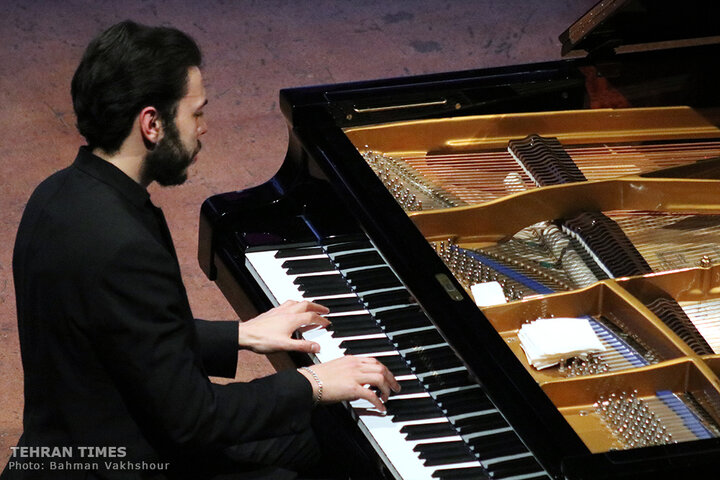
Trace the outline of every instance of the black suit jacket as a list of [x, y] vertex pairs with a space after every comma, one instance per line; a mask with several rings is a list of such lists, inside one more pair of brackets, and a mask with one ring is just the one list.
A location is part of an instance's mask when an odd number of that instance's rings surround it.
[[[171, 462], [170, 468], [208, 459], [228, 445], [298, 432], [309, 427], [312, 398], [311, 385], [296, 371], [280, 373], [248, 383], [219, 386], [208, 381], [208, 375], [233, 376], [237, 359], [237, 323], [194, 321], [163, 214], [151, 204], [147, 191], [109, 163], [82, 147], [73, 165], [51, 176], [38, 187], [27, 204], [17, 235], [13, 261], [21, 349], [25, 382], [24, 432], [19, 446], [72, 447], [73, 458], [41, 456], [47, 461], [91, 461], [77, 456], [81, 446], [124, 447], [124, 453], [113, 460], [140, 462]], [[17, 453], [4, 473], [23, 473], [9, 467], [13, 461], [38, 460], [38, 455], [18, 459]]]

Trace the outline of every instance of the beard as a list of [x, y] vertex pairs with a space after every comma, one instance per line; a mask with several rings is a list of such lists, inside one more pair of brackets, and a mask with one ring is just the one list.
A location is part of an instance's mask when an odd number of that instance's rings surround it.
[[147, 154], [142, 169], [142, 178], [148, 183], [155, 181], [163, 186], [180, 185], [187, 180], [189, 166], [202, 147], [201, 142], [197, 140], [197, 147], [193, 150], [188, 150], [181, 141], [178, 130], [174, 121], [166, 122], [165, 134], [152, 151]]

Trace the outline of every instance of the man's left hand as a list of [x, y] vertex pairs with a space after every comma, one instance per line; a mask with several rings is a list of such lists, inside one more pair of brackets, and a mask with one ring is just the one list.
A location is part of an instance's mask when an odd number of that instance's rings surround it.
[[239, 347], [249, 349], [257, 353], [270, 353], [280, 351], [298, 351], [308, 353], [317, 353], [320, 348], [319, 344], [307, 340], [293, 339], [292, 335], [297, 330], [303, 331], [327, 326], [330, 322], [322, 316], [330, 312], [324, 306], [307, 301], [299, 302], [290, 300], [248, 321], [239, 323], [238, 332], [238, 341]]

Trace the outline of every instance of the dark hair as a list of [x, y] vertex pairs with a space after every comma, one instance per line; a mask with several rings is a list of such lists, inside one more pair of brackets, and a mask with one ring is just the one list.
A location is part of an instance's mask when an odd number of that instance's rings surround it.
[[189, 67], [200, 66], [202, 58], [199, 48], [193, 39], [177, 29], [165, 27], [149, 27], [125, 20], [109, 28], [90, 42], [72, 79], [71, 92], [79, 132], [86, 138], [89, 148], [99, 148], [108, 153], [115, 153], [129, 134], [134, 120], [141, 110], [147, 106], [154, 106], [164, 121], [173, 121], [178, 102], [187, 93], [187, 75]]

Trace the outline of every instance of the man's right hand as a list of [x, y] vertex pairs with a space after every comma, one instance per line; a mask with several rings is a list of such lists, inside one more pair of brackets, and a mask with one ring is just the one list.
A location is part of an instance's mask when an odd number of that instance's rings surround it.
[[[324, 363], [315, 365], [311, 367], [323, 384], [323, 391], [321, 403], [332, 403], [357, 400], [362, 398], [370, 402], [380, 411], [386, 413], [384, 402], [388, 399], [391, 390], [396, 393], [400, 391], [400, 387], [394, 377], [385, 366], [374, 358], [366, 357], [346, 356]], [[314, 396], [318, 395], [318, 384], [309, 372], [303, 369], [298, 369], [312, 385]], [[380, 392], [380, 396], [366, 386], [377, 387]]]

